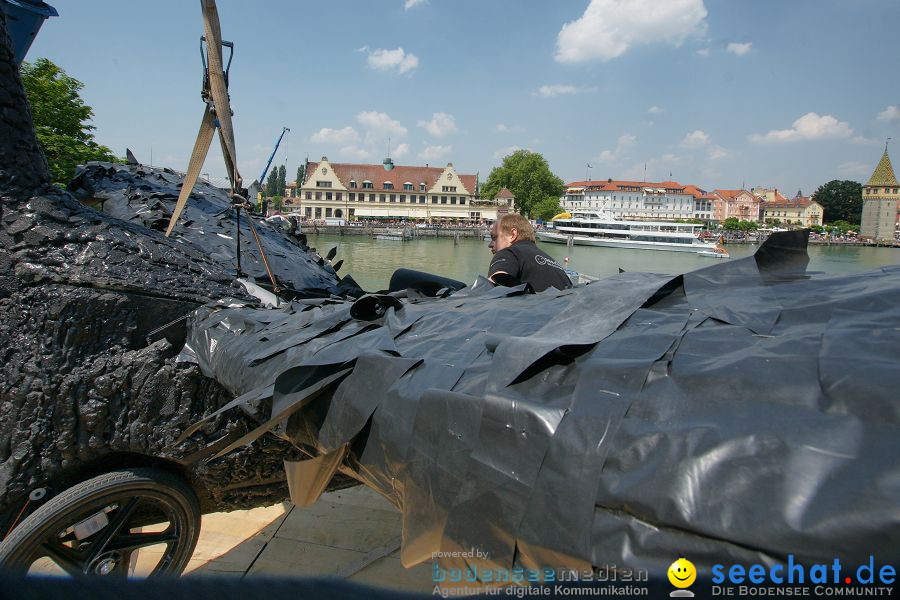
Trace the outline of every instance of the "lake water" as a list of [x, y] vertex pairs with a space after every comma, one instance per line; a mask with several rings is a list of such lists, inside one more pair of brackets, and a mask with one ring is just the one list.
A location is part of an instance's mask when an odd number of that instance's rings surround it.
[[[335, 261], [343, 259], [344, 263], [339, 273], [343, 275], [350, 274], [366, 290], [386, 289], [393, 270], [402, 267], [424, 271], [472, 283], [479, 274], [486, 274], [491, 255], [486, 241], [461, 238], [455, 246], [453, 238], [421, 238], [405, 242], [374, 239], [366, 236], [308, 235], [309, 243], [323, 255], [336, 245], [338, 250]], [[634, 250], [580, 246], [567, 248], [564, 244], [539, 243], [540, 247], [562, 264], [565, 257], [569, 257], [569, 267], [585, 274], [602, 278], [618, 273], [618, 269], [671, 274], [681, 273], [714, 264], [723, 260], [698, 256], [692, 253]], [[811, 245], [809, 270], [833, 275], [867, 270], [886, 265], [900, 265], [900, 248], [885, 248]], [[734, 259], [750, 255], [757, 249], [756, 245], [727, 245], [727, 250]]]

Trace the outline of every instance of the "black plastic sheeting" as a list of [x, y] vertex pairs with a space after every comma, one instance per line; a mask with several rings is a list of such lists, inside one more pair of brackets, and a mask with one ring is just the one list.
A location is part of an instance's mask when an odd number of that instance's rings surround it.
[[[138, 223], [150, 229], [165, 231], [179, 194], [183, 177], [167, 169], [158, 169], [146, 166], [92, 162], [79, 169], [67, 189], [83, 202], [94, 204], [103, 212], [120, 219]], [[284, 234], [279, 226], [270, 224], [257, 216], [254, 221], [270, 266], [279, 284], [304, 296], [318, 296], [349, 293], [354, 296], [356, 285], [348, 277], [343, 285], [332, 267], [316, 253], [307, 248], [297, 239]], [[196, 247], [212, 259], [236, 272], [236, 243], [237, 231], [235, 213], [226, 190], [198, 181], [173, 232], [173, 238]], [[241, 269], [260, 285], [272, 287], [251, 232], [246, 211], [240, 212]]]
[[317, 489], [338, 466], [388, 498], [402, 511], [402, 562], [408, 566], [432, 558], [432, 552], [480, 550], [488, 559], [443, 559], [444, 563], [492, 568], [531, 567], [586, 568], [613, 564], [662, 574], [676, 557], [685, 556], [703, 570], [716, 563], [773, 564], [793, 555], [795, 562], [829, 564], [835, 559], [896, 565], [900, 555], [900, 266], [833, 278], [806, 273], [806, 231], [773, 235], [754, 257], [724, 262], [680, 276], [627, 273], [568, 290], [526, 294], [522, 288], [492, 287], [483, 280], [444, 299], [391, 299], [375, 319], [356, 319], [351, 301], [297, 301], [280, 309], [264, 310], [234, 305], [206, 306], [197, 314], [181, 359], [194, 361], [239, 398], [223, 410], [242, 409], [264, 422], [254, 435], [272, 431], [319, 460], [305, 467], [288, 464], [293, 488]]

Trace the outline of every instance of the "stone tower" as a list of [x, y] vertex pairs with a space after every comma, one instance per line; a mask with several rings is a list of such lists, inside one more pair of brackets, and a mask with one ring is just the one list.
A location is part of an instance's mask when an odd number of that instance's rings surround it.
[[885, 149], [882, 157], [869, 180], [863, 187], [863, 207], [860, 236], [881, 242], [893, 242], [895, 238], [895, 229], [900, 208], [900, 185], [897, 181], [885, 144]]

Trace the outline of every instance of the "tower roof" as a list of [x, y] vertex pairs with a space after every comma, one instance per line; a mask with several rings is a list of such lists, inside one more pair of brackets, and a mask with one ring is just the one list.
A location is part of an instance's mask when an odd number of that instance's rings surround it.
[[898, 184], [886, 147], [885, 148], [884, 154], [866, 185], [869, 186], [897, 186]]

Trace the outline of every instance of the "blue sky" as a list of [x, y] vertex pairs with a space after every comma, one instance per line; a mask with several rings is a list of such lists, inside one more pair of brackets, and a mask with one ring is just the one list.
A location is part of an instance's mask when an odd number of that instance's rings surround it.
[[[767, 186], [793, 195], [800, 187], [806, 195], [833, 178], [866, 180], [879, 160], [886, 136], [894, 139], [891, 154], [900, 162], [900, 84], [896, 63], [900, 54], [900, 1], [886, 0], [452, 0], [218, 1], [223, 37], [236, 45], [230, 80], [239, 167], [246, 181], [257, 178], [283, 125], [292, 129], [275, 160], [287, 164], [289, 180], [305, 157], [345, 162], [381, 162], [389, 150], [397, 164], [453, 165], [463, 173], [479, 172], [483, 181], [508, 152], [522, 147], [542, 153], [563, 180], [643, 178], [645, 162], [648, 181], [671, 178], [707, 189]], [[85, 84], [82, 97], [95, 110], [96, 139], [122, 156], [127, 145], [142, 160], [184, 170], [202, 117], [199, 41], [203, 25], [198, 1], [115, 2], [111, 0], [49, 0], [61, 15], [46, 22], [26, 59], [48, 57]], [[221, 155], [215, 143], [203, 172], [224, 177]]]

